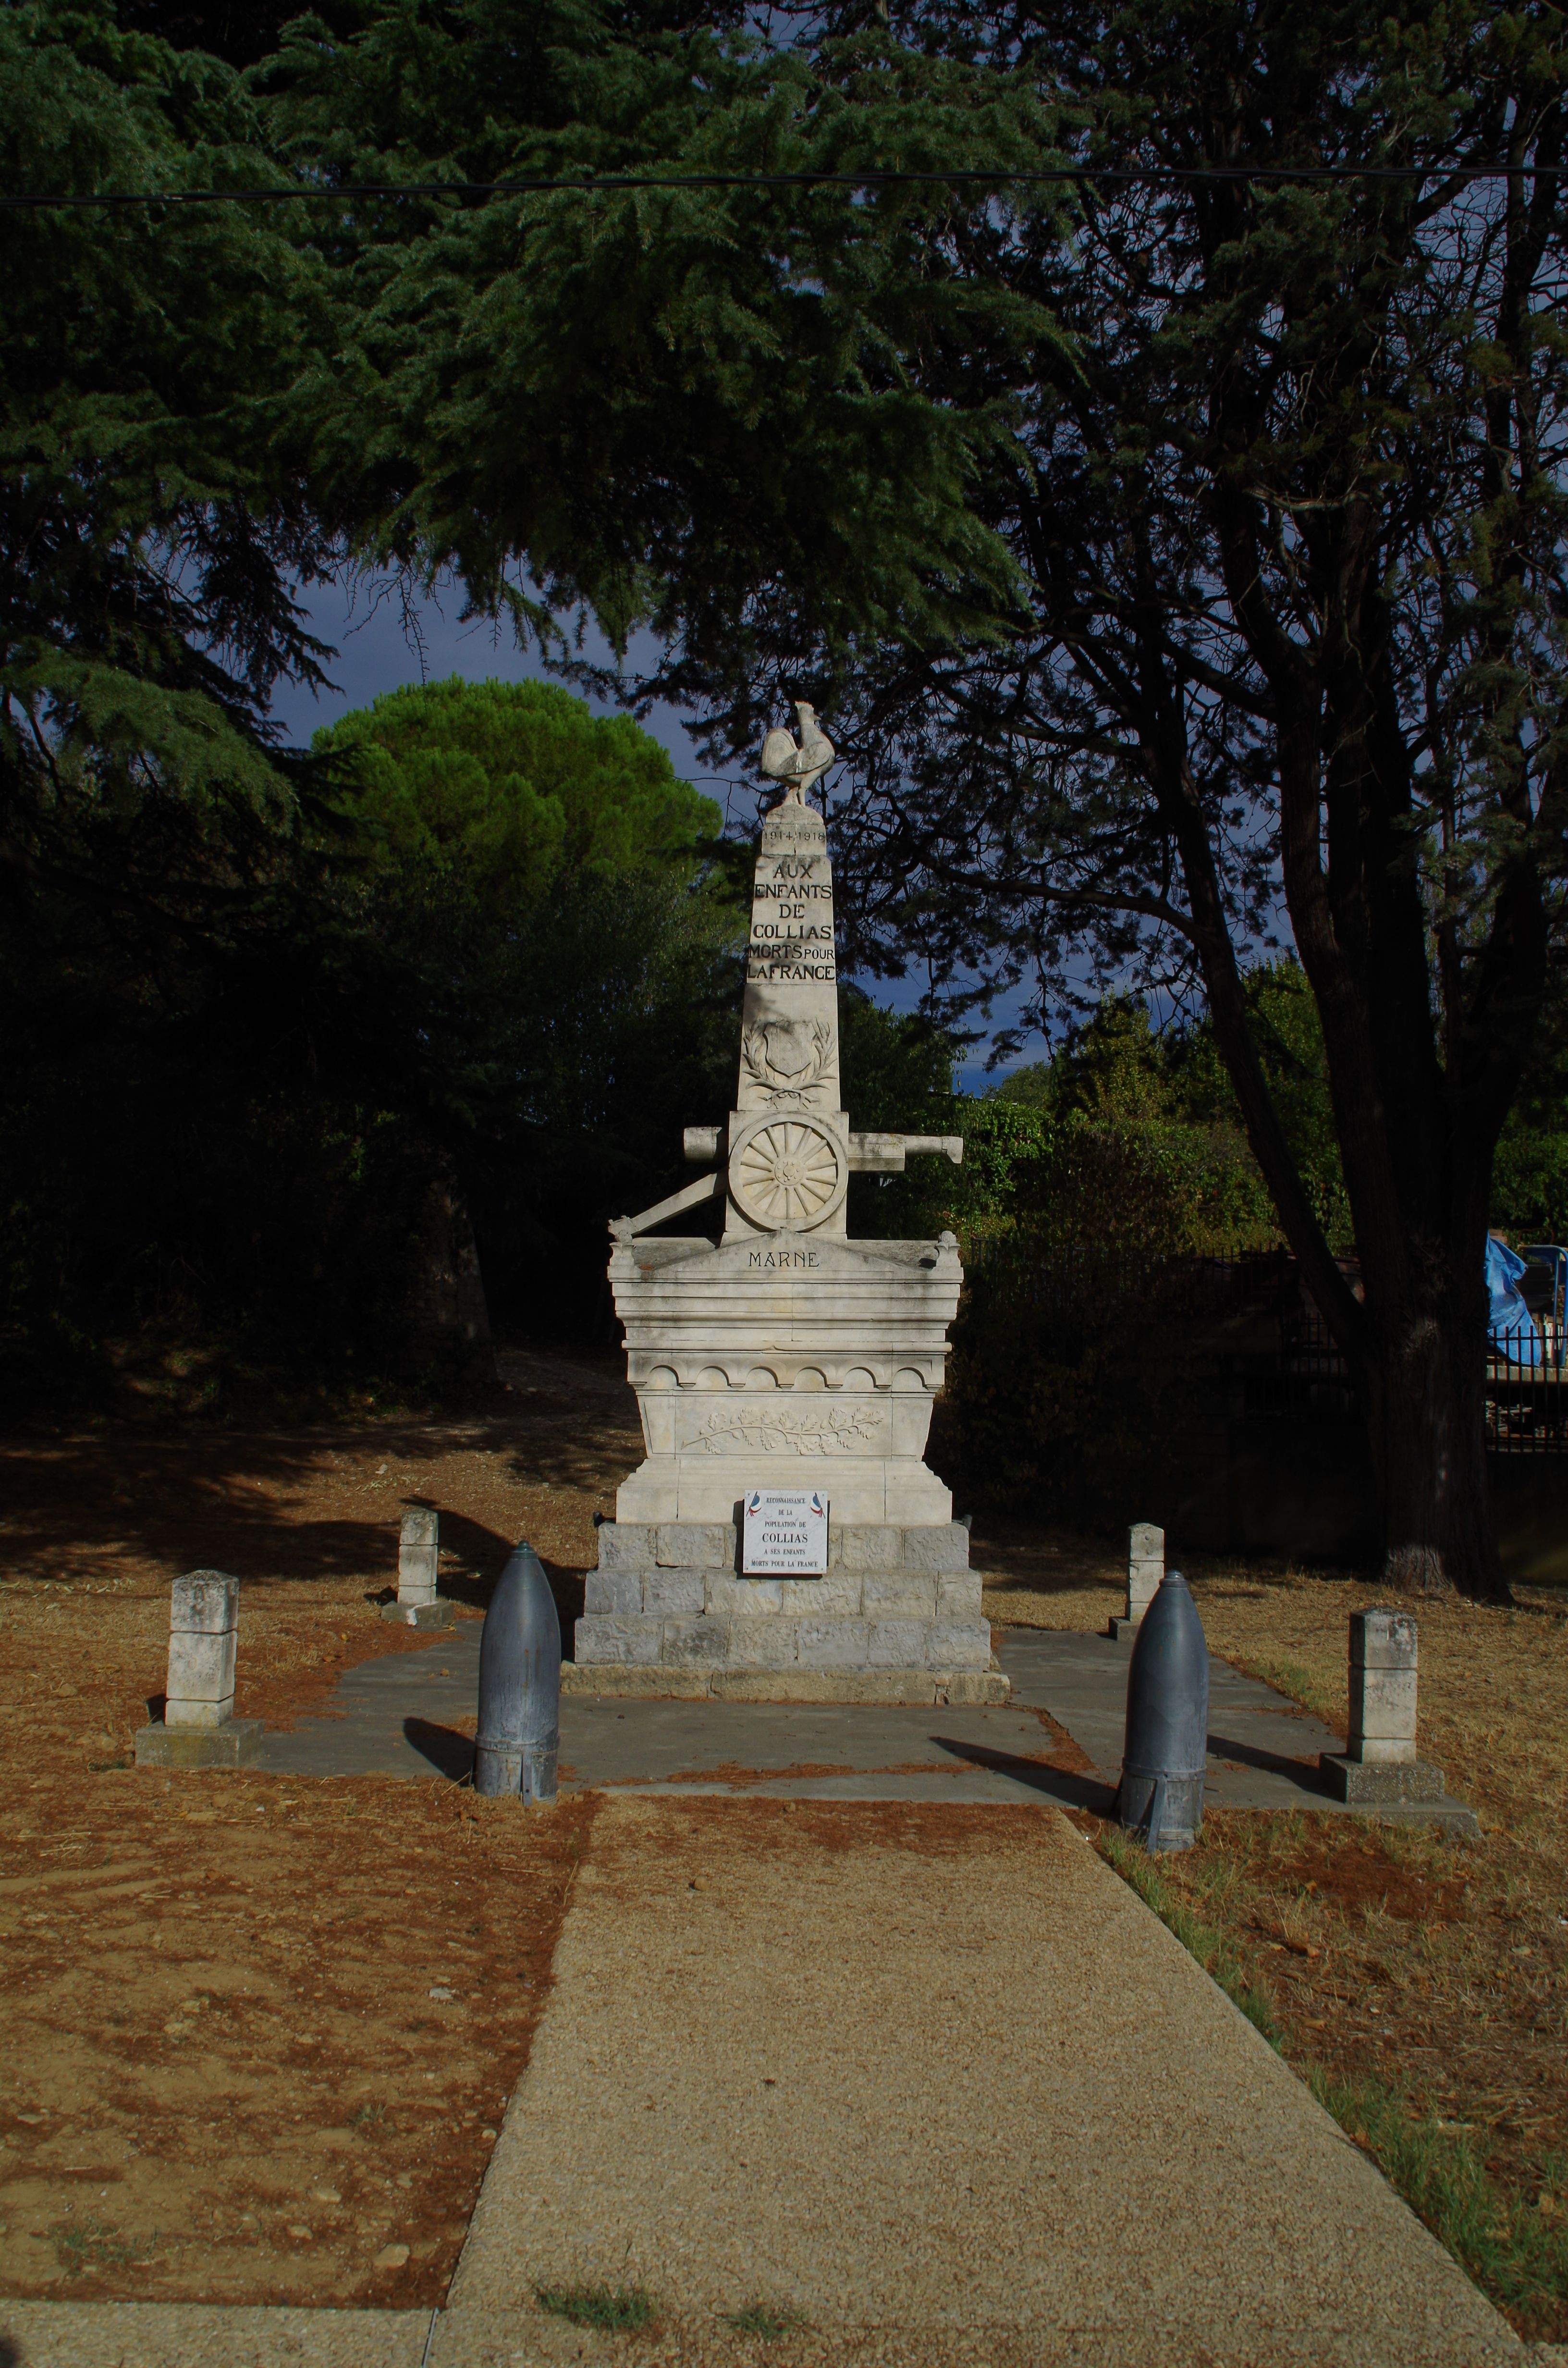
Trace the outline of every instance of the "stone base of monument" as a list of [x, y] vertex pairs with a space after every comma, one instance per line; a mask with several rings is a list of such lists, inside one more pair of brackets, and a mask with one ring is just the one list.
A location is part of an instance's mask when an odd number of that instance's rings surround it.
[[243, 1767], [255, 1759], [265, 1731], [263, 1720], [232, 1717], [210, 1726], [167, 1725], [162, 1721], [153, 1722], [135, 1733], [135, 1763], [140, 1767], [158, 1767], [180, 1770]]
[[413, 1601], [394, 1600], [381, 1607], [381, 1618], [395, 1624], [404, 1624], [422, 1630], [442, 1628], [451, 1623], [455, 1616], [454, 1605], [445, 1598]]
[[1135, 1639], [1142, 1622], [1142, 1615], [1135, 1618], [1118, 1615], [1112, 1617], [1108, 1624], [1108, 1634], [1112, 1640], [1131, 1643]]
[[562, 1695], [741, 1702], [904, 1707], [996, 1706], [1010, 1701], [1010, 1680], [999, 1671], [880, 1670], [862, 1668], [839, 1670], [722, 1668], [710, 1671], [672, 1664], [562, 1664]]
[[968, 1568], [969, 1531], [958, 1522], [902, 1527], [832, 1525], [826, 1572], [822, 1577], [746, 1577], [738, 1570], [737, 1525], [731, 1523], [604, 1523], [599, 1530], [599, 1565], [585, 1579], [585, 1612], [575, 1624], [574, 1662], [562, 1671], [564, 1691], [739, 1700], [926, 1704], [1004, 1702], [1010, 1682], [995, 1667], [981, 1600], [982, 1575]]
[[1336, 1798], [1348, 1804], [1375, 1805], [1403, 1802], [1437, 1802], [1446, 1798], [1444, 1771], [1433, 1763], [1418, 1759], [1401, 1761], [1363, 1761], [1343, 1754], [1320, 1754], [1320, 1770], [1326, 1789]]

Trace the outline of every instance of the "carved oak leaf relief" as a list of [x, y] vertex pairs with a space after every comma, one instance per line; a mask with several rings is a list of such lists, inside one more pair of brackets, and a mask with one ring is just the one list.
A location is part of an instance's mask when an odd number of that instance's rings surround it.
[[823, 1411], [773, 1411], [755, 1400], [733, 1410], [718, 1409], [707, 1417], [690, 1443], [691, 1450], [713, 1453], [743, 1451], [762, 1453], [830, 1454], [836, 1452], [875, 1452], [881, 1426], [865, 1413], [841, 1406]]

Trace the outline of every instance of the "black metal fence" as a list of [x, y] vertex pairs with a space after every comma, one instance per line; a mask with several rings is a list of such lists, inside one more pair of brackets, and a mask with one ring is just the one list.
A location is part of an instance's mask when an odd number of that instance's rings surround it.
[[1561, 1356], [1561, 1343], [1544, 1343], [1540, 1359], [1527, 1362], [1493, 1343], [1487, 1357], [1485, 1410], [1487, 1445], [1497, 1453], [1513, 1455], [1568, 1452], [1568, 1395]]
[[[1280, 1249], [1165, 1258], [1142, 1257], [1117, 1245], [1043, 1246], [1006, 1238], [965, 1244], [965, 1265], [986, 1287], [1093, 1330], [1097, 1320], [1123, 1323], [1140, 1302], [1165, 1319], [1182, 1318], [1203, 1329], [1218, 1365], [1228, 1368], [1247, 1418], [1356, 1423], [1360, 1417], [1348, 1369], [1293, 1257]], [[1488, 1343], [1485, 1372], [1485, 1426], [1488, 1449], [1506, 1456], [1568, 1452], [1568, 1324], [1556, 1305], [1539, 1315], [1535, 1340]], [[1344, 1258], [1339, 1266], [1353, 1292], [1360, 1296], [1359, 1261]]]

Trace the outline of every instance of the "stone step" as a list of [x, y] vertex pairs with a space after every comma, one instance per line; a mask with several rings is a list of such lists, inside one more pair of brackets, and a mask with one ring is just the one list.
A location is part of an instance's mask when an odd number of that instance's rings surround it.
[[779, 1670], [791, 1668], [840, 1669], [858, 1668], [987, 1669], [991, 1661], [990, 1625], [981, 1619], [792, 1617], [780, 1612], [763, 1616], [586, 1614], [575, 1622], [574, 1659], [579, 1668], [602, 1665], [650, 1665]]
[[833, 1703], [922, 1707], [1006, 1704], [1010, 1698], [1010, 1680], [1005, 1673], [989, 1669], [858, 1668], [830, 1669], [794, 1667], [775, 1671], [729, 1668], [710, 1669], [691, 1664], [564, 1664], [562, 1670], [563, 1695], [743, 1702]]

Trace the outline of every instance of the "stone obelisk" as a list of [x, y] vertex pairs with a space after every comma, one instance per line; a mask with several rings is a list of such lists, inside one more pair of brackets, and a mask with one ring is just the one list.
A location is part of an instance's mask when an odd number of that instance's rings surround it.
[[846, 1116], [840, 1105], [836, 976], [832, 880], [824, 823], [792, 788], [765, 819], [755, 875], [736, 1109], [732, 1117], [725, 1239], [810, 1232], [843, 1239], [849, 1165]]
[[[847, 1238], [844, 1201], [852, 1170], [902, 1168], [910, 1150], [960, 1156], [959, 1141], [851, 1133], [841, 1099], [832, 882], [824, 822], [803, 799], [824, 740], [803, 707], [801, 750], [778, 732], [764, 746], [765, 770], [793, 779], [764, 822], [756, 870], [735, 1108], [725, 1128], [687, 1130], [687, 1156], [723, 1163], [686, 1190], [615, 1227], [609, 1273], [643, 1426], [646, 1459], [618, 1490], [615, 1522], [604, 1524], [564, 1685], [570, 1691], [925, 1702], [1004, 1701], [1008, 1681], [994, 1668], [966, 1529], [953, 1521], [950, 1494], [923, 1459], [962, 1275], [955, 1240], [869, 1242]], [[742, 1505], [751, 1491], [806, 1489], [826, 1496], [830, 1510], [828, 1567], [820, 1577], [743, 1577], [738, 1540]], [[721, 1235], [667, 1235], [653, 1229], [719, 1200]]]

